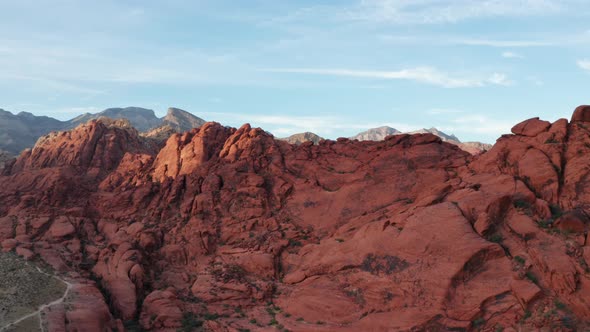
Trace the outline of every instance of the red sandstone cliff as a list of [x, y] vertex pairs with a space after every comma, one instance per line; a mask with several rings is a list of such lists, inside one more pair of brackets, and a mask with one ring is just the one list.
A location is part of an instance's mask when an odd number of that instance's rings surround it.
[[590, 107], [580, 107], [569, 122], [563, 119], [551, 124], [534, 118], [514, 126], [512, 135], [502, 136], [490, 151], [475, 157], [431, 134], [393, 136], [382, 142], [328, 141], [290, 145], [246, 124], [236, 131], [212, 122], [186, 133], [172, 135], [161, 148], [124, 125], [93, 121], [74, 130], [46, 137], [5, 169], [0, 177], [0, 240], [3, 250], [46, 261], [76, 285], [69, 303], [47, 313], [45, 325], [51, 331], [119, 330], [135, 322], [148, 331], [174, 331], [192, 326], [216, 331], [265, 330], [316, 331], [509, 330], [548, 328], [585, 329], [590, 318], [590, 252], [587, 235], [590, 194]]

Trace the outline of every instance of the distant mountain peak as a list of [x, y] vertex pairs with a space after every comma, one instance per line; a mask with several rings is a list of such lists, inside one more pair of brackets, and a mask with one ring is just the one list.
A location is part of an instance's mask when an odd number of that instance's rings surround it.
[[425, 128], [409, 132], [409, 134], [430, 133], [435, 135], [441, 138], [443, 141], [454, 142], [460, 143], [461, 142], [458, 137], [457, 137], [453, 134], [447, 134], [441, 131], [435, 127], [432, 127], [428, 129]]
[[318, 144], [323, 138], [316, 134], [312, 132], [304, 132], [302, 133], [297, 133], [285, 138], [280, 138], [280, 140], [283, 140], [289, 142], [290, 144], [294, 144], [298, 145], [307, 142], [313, 142], [314, 144]]
[[[79, 115], [68, 121], [62, 121], [46, 116], [37, 116], [28, 112], [21, 112], [16, 115], [8, 111], [0, 110], [0, 148], [14, 155], [18, 154], [25, 149], [32, 147], [39, 138], [51, 132], [72, 129], [79, 125], [87, 123], [92, 120], [101, 119], [104, 123], [106, 117], [114, 121], [108, 122], [109, 125], [134, 128], [139, 132], [145, 133], [154, 129], [157, 133], [157, 137], [167, 138], [171, 132], [184, 132], [196, 127], [203, 125], [205, 121], [186, 111], [174, 107], [169, 108], [166, 117], [158, 118], [153, 110], [134, 106], [122, 107], [109, 108], [97, 113], [87, 113]], [[157, 129], [161, 127], [167, 128]]]
[[387, 126], [380, 126], [382, 127], [373, 128], [366, 131], [360, 133], [349, 138], [353, 140], [356, 139], [360, 141], [370, 140], [373, 141], [377, 141], [384, 140], [388, 136], [402, 133], [400, 131], [394, 128]]
[[167, 114], [162, 120], [163, 125], [167, 125], [179, 132], [187, 131], [193, 128], [201, 127], [206, 121], [196, 116], [191, 113], [181, 109], [173, 107], [167, 109]]
[[[462, 149], [472, 154], [477, 154], [491, 149], [492, 145], [478, 142], [469, 142], [463, 143], [453, 134], [446, 134], [435, 127], [431, 127], [428, 129], [425, 128], [405, 133], [408, 134], [432, 134], [438, 136], [444, 141], [458, 146]], [[387, 126], [380, 126], [382, 127], [373, 128], [360, 133], [355, 136], [351, 137], [351, 139], [380, 141], [385, 139], [386, 136], [393, 135], [402, 134], [402, 132]]]

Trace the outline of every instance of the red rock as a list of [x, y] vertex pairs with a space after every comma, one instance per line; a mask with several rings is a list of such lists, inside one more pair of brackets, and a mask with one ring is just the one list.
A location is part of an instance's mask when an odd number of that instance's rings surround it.
[[62, 217], [58, 217], [53, 223], [49, 229], [48, 233], [52, 238], [57, 239], [65, 237], [72, 234], [76, 231], [74, 226], [69, 222], [67, 218]]
[[4, 252], [6, 252], [12, 250], [17, 246], [18, 242], [17, 240], [13, 239], [8, 239], [3, 241], [2, 241], [1, 245], [3, 253]]
[[590, 106], [586, 105], [582, 105], [578, 107], [577, 107], [574, 112], [571, 119], [571, 122], [589, 122], [590, 120]]
[[542, 290], [536, 285], [528, 280], [511, 280], [511, 289], [514, 294], [519, 301], [521, 305], [525, 311], [529, 303], [537, 298], [542, 295]]
[[508, 218], [507, 223], [508, 226], [514, 233], [518, 234], [522, 238], [528, 240], [534, 238], [539, 231], [539, 229], [537, 225], [531, 218], [526, 215], [522, 214], [513, 214]]
[[65, 311], [60, 311], [50, 318], [48, 326], [50, 331], [60, 331], [59, 328], [65, 323], [69, 331], [97, 331], [120, 330], [117, 323], [109, 311], [108, 307], [105, 303], [101, 293], [92, 283], [78, 283], [73, 286], [71, 299]]
[[179, 307], [178, 301], [175, 295], [170, 291], [154, 291], [147, 296], [144, 300], [140, 318], [140, 323], [144, 329], [180, 328], [182, 325], [181, 321], [183, 317], [183, 313]]
[[[277, 140], [262, 130], [245, 125], [236, 130], [212, 122], [186, 133], [173, 135], [160, 147], [127, 127], [95, 121], [63, 134], [53, 134], [41, 140], [33, 150], [23, 153], [0, 179], [0, 238], [4, 249], [29, 250], [60, 272], [78, 278], [71, 302], [49, 313], [48, 328], [59, 331], [67, 327], [81, 331], [122, 330], [122, 322], [138, 318], [144, 329], [171, 331], [182, 325], [183, 313], [222, 315], [214, 322], [203, 323], [213, 330], [258, 329], [248, 321], [254, 317], [263, 325], [271, 319], [268, 302], [282, 309], [275, 317], [288, 330], [362, 331], [471, 329], [473, 320], [484, 318], [483, 330], [494, 330], [497, 324], [519, 330], [523, 313], [557, 294], [566, 301], [576, 324], [590, 319], [590, 288], [582, 258], [588, 261], [587, 244], [582, 251], [576, 241], [551, 230], [552, 226], [584, 234], [586, 221], [580, 209], [590, 200], [590, 135], [580, 123], [569, 124], [563, 119], [552, 124], [533, 118], [512, 128], [515, 135], [503, 136], [488, 152], [474, 157], [432, 135], [395, 135], [381, 142], [338, 140], [296, 146]], [[558, 212], [556, 205], [563, 209], [563, 217], [548, 225]], [[537, 286], [523, 277], [527, 271], [537, 279]], [[509, 259], [505, 253], [522, 256]]]
[[560, 217], [556, 220], [555, 224], [560, 230], [565, 231], [577, 233], [584, 233], [586, 230], [586, 224], [588, 221], [588, 217], [580, 210], [572, 210], [574, 211], [569, 211]]
[[547, 121], [543, 121], [538, 118], [532, 118], [524, 121], [516, 125], [511, 129], [512, 133], [517, 135], [528, 136], [532, 137], [536, 136], [542, 132], [546, 131], [551, 125], [551, 123]]
[[112, 304], [124, 320], [129, 320], [134, 317], [136, 309], [135, 304], [137, 300], [137, 291], [143, 288], [143, 270], [137, 261], [141, 259], [140, 253], [136, 250], [132, 249], [128, 243], [123, 243], [115, 252], [106, 251], [101, 253], [99, 260], [93, 269], [93, 272], [102, 279], [101, 282], [104, 288], [111, 294]]
[[31, 260], [33, 258], [34, 254], [34, 252], [29, 249], [28, 249], [21, 247], [17, 247], [16, 250], [16, 254], [20, 256], [21, 256], [27, 260]]

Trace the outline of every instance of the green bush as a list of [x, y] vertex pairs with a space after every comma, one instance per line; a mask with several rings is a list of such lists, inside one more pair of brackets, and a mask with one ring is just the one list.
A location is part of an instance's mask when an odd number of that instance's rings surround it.
[[480, 317], [472, 321], [473, 328], [474, 327], [479, 327], [485, 324], [485, 319], [482, 317]]
[[562, 216], [563, 215], [563, 211], [560, 206], [555, 204], [551, 204], [549, 207], [552, 214], [552, 219], [554, 219], [554, 220]]
[[538, 283], [538, 279], [531, 271], [527, 271], [529, 272], [526, 272], [526, 277], [531, 281], [536, 284]]
[[503, 238], [501, 234], [496, 233], [489, 237], [489, 241], [492, 242], [497, 243], [501, 243], [503, 240]]
[[190, 312], [185, 312], [181, 321], [181, 326], [180, 331], [184, 332], [188, 332], [193, 331], [203, 325], [203, 321], [199, 320], [197, 316], [194, 313]]
[[561, 302], [557, 299], [554, 300], [555, 307], [559, 310], [563, 311], [567, 309], [567, 306], [563, 303]]

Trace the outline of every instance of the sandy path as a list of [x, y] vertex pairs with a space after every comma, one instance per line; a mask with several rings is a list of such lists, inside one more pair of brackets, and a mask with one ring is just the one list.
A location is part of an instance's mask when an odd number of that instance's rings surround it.
[[49, 303], [40, 305], [37, 311], [34, 312], [21, 317], [18, 319], [4, 326], [0, 327], [0, 332], [5, 330], [11, 327], [16, 325], [21, 322], [36, 315], [38, 315], [40, 327], [40, 331], [44, 332], [43, 321], [41, 316], [41, 312], [47, 308], [62, 303], [65, 299], [69, 293], [72, 287], [72, 284], [60, 278], [55, 275], [51, 275], [43, 271], [38, 267], [34, 266], [39, 272], [47, 276], [54, 278], [58, 280], [66, 285], [66, 289], [63, 294], [60, 298]]

